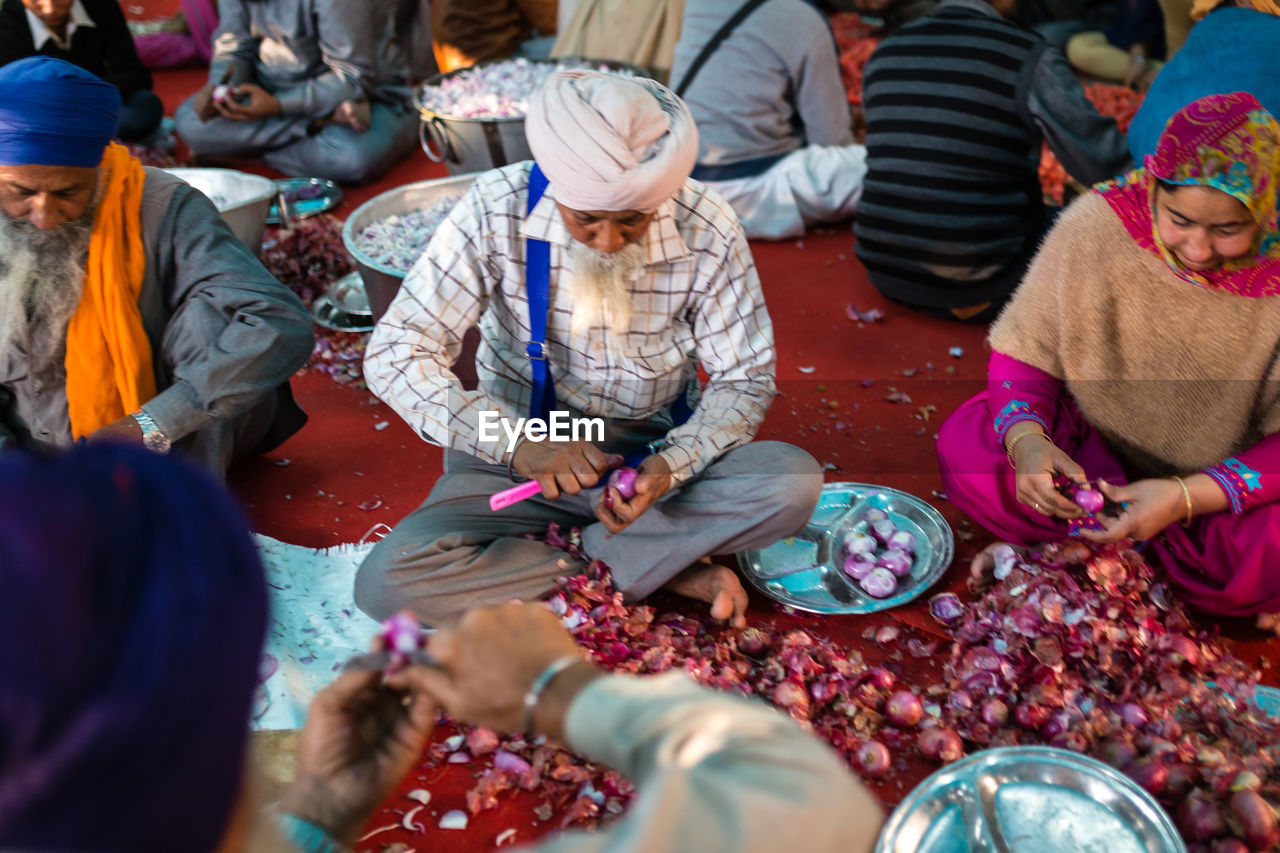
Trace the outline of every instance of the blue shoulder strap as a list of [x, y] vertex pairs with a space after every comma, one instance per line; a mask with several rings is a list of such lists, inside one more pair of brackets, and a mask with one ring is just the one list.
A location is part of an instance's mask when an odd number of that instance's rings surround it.
[[[550, 244], [546, 241], [526, 238], [526, 289], [530, 326], [530, 340], [527, 345], [526, 352], [531, 361], [532, 391], [530, 402], [530, 418], [548, 419], [555, 404], [554, 381], [549, 370], [546, 349], [547, 318], [549, 307]], [[531, 214], [547, 188], [548, 180], [535, 162], [529, 176], [527, 216]]]

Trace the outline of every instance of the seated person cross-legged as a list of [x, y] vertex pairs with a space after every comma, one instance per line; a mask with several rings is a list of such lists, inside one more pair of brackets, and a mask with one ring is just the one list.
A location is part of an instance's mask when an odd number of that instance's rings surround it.
[[[820, 497], [821, 475], [814, 458], [788, 443], [750, 442], [775, 394], [775, 350], [771, 325], [748, 244], [730, 207], [712, 191], [688, 179], [697, 150], [697, 132], [687, 108], [671, 91], [651, 80], [577, 71], [554, 74], [532, 94], [526, 128], [535, 159], [482, 174], [436, 233], [371, 337], [364, 366], [369, 387], [426, 439], [445, 447], [445, 472], [423, 505], [404, 518], [367, 558], [356, 579], [356, 604], [379, 619], [406, 607], [432, 625], [452, 621], [471, 606], [538, 597], [586, 564], [529, 534], [544, 533], [550, 523], [583, 528], [582, 550], [611, 567], [620, 591], [639, 598], [665, 585], [711, 604], [712, 615], [742, 624], [747, 595], [731, 569], [703, 561], [708, 556], [766, 545], [800, 530]], [[597, 421], [597, 431], [564, 441], [508, 440], [525, 416], [543, 418], [553, 411]], [[478, 389], [467, 392], [448, 368], [457, 358], [465, 331], [479, 324]], [[542, 493], [495, 513], [488, 497], [513, 485], [513, 476], [538, 480]], [[600, 479], [630, 455], [640, 472], [629, 500]], [[698, 401], [690, 400], [697, 359], [710, 378]]]
[[83, 438], [126, 440], [163, 452], [172, 446], [222, 476], [235, 456], [277, 446], [306, 420], [289, 391], [288, 378], [306, 360], [313, 344], [310, 318], [296, 296], [276, 279], [232, 232], [207, 198], [163, 170], [143, 167], [123, 146], [110, 142], [121, 101], [115, 87], [65, 61], [35, 56], [0, 68], [0, 451], [25, 442], [66, 447]]
[[[1146, 540], [1145, 555], [1166, 574], [1186, 602], [1211, 614], [1257, 615], [1260, 627], [1276, 628], [1280, 604], [1280, 357], [1280, 227], [1277, 223], [1277, 184], [1280, 180], [1280, 124], [1247, 92], [1205, 97], [1176, 112], [1144, 168], [1096, 188], [1067, 209], [1048, 237], [1013, 298], [992, 328], [987, 391], [962, 405], [940, 428], [937, 449], [947, 493], [954, 504], [999, 536], [1021, 545], [1061, 539], [1071, 530], [1094, 541]], [[1089, 515], [1055, 488], [1055, 478], [1099, 480], [1102, 494], [1125, 506], [1117, 514]]]
[[[288, 175], [325, 178], [346, 183], [365, 183], [376, 179], [415, 146], [418, 117], [409, 104], [407, 57], [381, 50], [397, 16], [397, 4], [389, 2], [368, 3], [357, 0], [222, 0], [208, 84], [180, 106], [175, 117], [178, 133], [197, 157], [226, 158], [253, 157]], [[224, 84], [232, 88], [225, 96], [218, 87]], [[393, 67], [388, 58], [407, 67]]]

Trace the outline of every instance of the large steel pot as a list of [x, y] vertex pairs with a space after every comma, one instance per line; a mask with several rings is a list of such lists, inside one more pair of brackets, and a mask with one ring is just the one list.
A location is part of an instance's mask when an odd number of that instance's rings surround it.
[[165, 170], [201, 192], [212, 201], [234, 234], [257, 255], [261, 253], [267, 215], [278, 192], [276, 184], [265, 177], [229, 169], [215, 168], [173, 168]]

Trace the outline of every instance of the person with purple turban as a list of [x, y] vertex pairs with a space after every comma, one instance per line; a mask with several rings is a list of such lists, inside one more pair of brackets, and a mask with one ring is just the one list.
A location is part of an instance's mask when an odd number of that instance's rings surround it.
[[[708, 603], [715, 617], [743, 625], [747, 596], [732, 568], [710, 562], [708, 556], [765, 546], [802, 529], [816, 505], [823, 480], [814, 458], [788, 443], [752, 441], [775, 394], [775, 345], [758, 277], [740, 222], [723, 198], [689, 177], [699, 149], [697, 129], [684, 101], [656, 81], [586, 71], [553, 73], [532, 95], [525, 129], [534, 159], [481, 174], [441, 226], [373, 333], [364, 361], [368, 386], [428, 441], [446, 448], [445, 471], [426, 500], [377, 545], [357, 573], [356, 603], [377, 618], [407, 607], [431, 624], [449, 623], [470, 607], [538, 597], [594, 559], [606, 562], [620, 591], [636, 599], [664, 587]], [[452, 370], [466, 331], [479, 325], [478, 388], [467, 390]], [[488, 499], [521, 479], [537, 480], [541, 493], [495, 513]], [[581, 547], [572, 554], [527, 535], [545, 532], [549, 526], [582, 527]], [[605, 474], [623, 464], [637, 469], [633, 490], [604, 486]], [[699, 366], [709, 381], [699, 389]]]
[[176, 447], [222, 475], [236, 454], [275, 447], [306, 420], [288, 390], [287, 379], [309, 354], [313, 341], [310, 319], [295, 295], [277, 281], [233, 234], [209, 200], [175, 176], [143, 165], [112, 140], [121, 103], [116, 88], [69, 62], [37, 56], [0, 67], [0, 451], [18, 442], [65, 446], [81, 439], [125, 438], [160, 452]]

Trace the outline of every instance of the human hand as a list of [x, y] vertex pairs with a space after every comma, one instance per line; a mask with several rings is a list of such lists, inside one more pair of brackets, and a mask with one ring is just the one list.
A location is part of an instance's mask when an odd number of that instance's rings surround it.
[[394, 688], [383, 684], [380, 671], [348, 671], [315, 696], [300, 738], [295, 777], [279, 804], [282, 810], [321, 826], [334, 838], [352, 847], [359, 830], [375, 808], [389, 795], [419, 758], [434, 725], [438, 708], [432, 695], [412, 684]]
[[618, 533], [627, 527], [670, 490], [673, 479], [668, 461], [658, 453], [647, 457], [639, 466], [635, 483], [636, 494], [628, 501], [624, 500], [615, 487], [607, 486], [595, 508], [595, 515], [610, 533]]
[[1118, 517], [1112, 518], [1100, 515], [1095, 517], [1104, 525], [1104, 531], [1081, 530], [1079, 535], [1094, 542], [1107, 543], [1126, 538], [1141, 540], [1149, 539], [1170, 525], [1184, 518], [1186, 506], [1182, 488], [1173, 479], [1144, 479], [1128, 485], [1114, 486], [1102, 480], [1098, 480], [1098, 488], [1106, 497], [1118, 504], [1126, 504]]
[[512, 469], [521, 475], [538, 481], [542, 489], [542, 495], [551, 500], [557, 499], [561, 493], [573, 495], [596, 485], [608, 470], [621, 464], [623, 460], [620, 455], [604, 453], [589, 441], [556, 442], [537, 442], [525, 440], [516, 447], [512, 460]]
[[87, 436], [87, 440], [94, 443], [108, 441], [133, 444], [141, 446], [143, 442], [143, 435], [141, 427], [132, 416], [127, 415], [99, 428]]
[[245, 83], [234, 88], [233, 96], [229, 99], [214, 102], [214, 107], [223, 117], [238, 121], [255, 121], [282, 113], [281, 106], [278, 98], [257, 84]]
[[195, 94], [192, 104], [193, 110], [201, 122], [206, 122], [220, 114], [211, 96], [214, 88], [213, 84], [207, 84]]
[[1144, 51], [1136, 49], [1132, 49], [1130, 53], [1130, 61], [1128, 66], [1122, 79], [1122, 84], [1126, 87], [1132, 88], [1145, 73], [1148, 69], [1147, 59]]
[[[387, 676], [387, 685], [427, 692], [438, 698], [446, 710], [458, 720], [507, 732], [520, 730], [524, 722], [524, 698], [534, 681], [553, 661], [583, 653], [552, 611], [540, 604], [512, 604], [469, 611], [454, 629], [443, 629], [431, 634], [426, 651], [439, 662], [439, 668], [411, 666]], [[585, 659], [556, 677], [545, 692], [534, 719], [536, 729], [562, 740], [563, 715], [577, 690], [601, 673]]]
[[1014, 444], [1012, 456], [1016, 473], [1017, 500], [1046, 516], [1066, 519], [1080, 517], [1088, 513], [1056, 490], [1053, 477], [1060, 474], [1077, 483], [1088, 482], [1083, 469], [1067, 454], [1055, 446], [1038, 428], [1018, 431], [1016, 426], [1006, 437], [1006, 447], [1020, 434], [1033, 433]]

